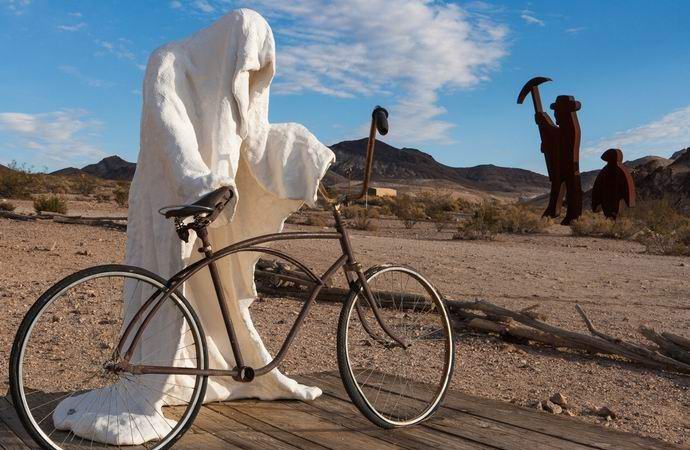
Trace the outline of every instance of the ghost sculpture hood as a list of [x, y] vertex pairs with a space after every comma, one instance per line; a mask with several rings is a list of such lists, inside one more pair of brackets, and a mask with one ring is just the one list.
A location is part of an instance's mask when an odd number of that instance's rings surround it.
[[[301, 124], [271, 124], [267, 121], [270, 84], [275, 73], [275, 43], [269, 24], [255, 11], [241, 9], [227, 14], [208, 27], [185, 39], [167, 44], [154, 51], [149, 60], [144, 81], [140, 152], [136, 171], [130, 191], [126, 263], [147, 269], [166, 278], [201, 257], [195, 249], [195, 235], [186, 245], [178, 239], [172, 224], [156, 212], [163, 206], [188, 203], [221, 186], [230, 186], [234, 192], [233, 199], [209, 231], [211, 241], [217, 249], [257, 235], [282, 231], [284, 219], [306, 202], [314, 205], [319, 181], [336, 157]], [[247, 366], [260, 367], [271, 359], [253, 324], [248, 309], [256, 295], [253, 272], [260, 253], [242, 253], [216, 261], [222, 275], [228, 307]], [[62, 401], [54, 414], [55, 426], [98, 441], [121, 445], [137, 445], [156, 437], [156, 427], [166, 430], [169, 426], [159, 413], [165, 401], [152, 390], [145, 403], [153, 406], [124, 421], [150, 424], [143, 433], [117, 437], [93, 417], [106, 416], [107, 404], [84, 411], [81, 405], [97, 403], [98, 389]], [[267, 400], [287, 398], [310, 400], [321, 394], [320, 388], [301, 385], [275, 369], [251, 383], [238, 383], [226, 378], [210, 379], [206, 401], [253, 397]], [[213, 287], [206, 277], [195, 276], [185, 283], [184, 294], [196, 310], [207, 334], [209, 367], [232, 368], [235, 364], [216, 303], [207, 300], [214, 297]], [[161, 357], [161, 364], [179, 357], [180, 328], [174, 324], [152, 324], [156, 338], [141, 344]], [[125, 324], [129, 321], [142, 301], [135, 293], [125, 299]], [[171, 376], [172, 381], [160, 380], [172, 386], [184, 386], [184, 376]], [[176, 396], [173, 388], [167, 395]], [[89, 413], [90, 420], [82, 420]]]

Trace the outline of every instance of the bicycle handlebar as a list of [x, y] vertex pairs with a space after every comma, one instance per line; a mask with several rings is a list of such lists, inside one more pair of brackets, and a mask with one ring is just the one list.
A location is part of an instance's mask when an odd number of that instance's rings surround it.
[[372, 118], [376, 125], [378, 132], [382, 135], [386, 135], [388, 132], [388, 111], [380, 106], [377, 106], [372, 113]]
[[363, 184], [361, 190], [358, 194], [354, 195], [349, 194], [342, 197], [335, 198], [328, 195], [325, 189], [321, 183], [319, 185], [319, 190], [328, 203], [332, 203], [347, 202], [361, 199], [367, 192], [370, 180], [373, 163], [374, 150], [377, 130], [381, 135], [385, 135], [389, 132], [388, 121], [388, 111], [384, 108], [380, 106], [376, 106], [372, 112], [372, 117], [367, 147], [366, 163], [365, 167]]

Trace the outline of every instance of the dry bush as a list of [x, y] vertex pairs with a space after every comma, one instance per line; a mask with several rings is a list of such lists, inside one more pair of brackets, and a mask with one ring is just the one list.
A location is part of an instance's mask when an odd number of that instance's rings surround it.
[[360, 230], [374, 231], [378, 230], [378, 223], [373, 219], [377, 219], [379, 217], [379, 213], [377, 209], [373, 208], [365, 208], [359, 207], [355, 210], [354, 216], [351, 221], [350, 226], [355, 229]]
[[674, 203], [667, 199], [648, 199], [639, 201], [635, 207], [623, 210], [615, 221], [606, 218], [602, 215], [587, 212], [570, 225], [574, 235], [606, 238], [625, 239], [633, 239], [645, 245], [647, 252], [657, 254], [680, 255], [690, 256], [690, 219], [676, 210]]
[[500, 218], [500, 205], [494, 201], [489, 201], [481, 204], [476, 207], [471, 218], [460, 223], [457, 231], [452, 238], [459, 240], [492, 240], [501, 231]]
[[96, 193], [95, 198], [98, 203], [109, 203], [111, 200], [111, 195], [109, 194], [97, 194]]
[[49, 196], [45, 197], [41, 197], [34, 199], [33, 204], [34, 208], [37, 213], [44, 212], [53, 212], [63, 214], [67, 213], [67, 206], [66, 202], [62, 198], [55, 196]]
[[86, 175], [79, 175], [78, 177], [74, 177], [71, 181], [72, 186], [72, 190], [78, 194], [85, 195], [91, 195], [96, 189], [98, 184], [96, 179], [90, 176]]
[[424, 207], [413, 199], [410, 195], [403, 195], [395, 198], [396, 200], [393, 206], [393, 213], [402, 221], [405, 228], [410, 229], [414, 227], [417, 222], [426, 218]]
[[349, 205], [341, 208], [341, 213], [344, 218], [349, 219], [353, 219], [359, 215], [360, 213], [364, 208], [358, 205]]
[[635, 221], [625, 217], [620, 217], [616, 220], [609, 219], [602, 215], [587, 211], [580, 217], [570, 224], [574, 236], [587, 236], [604, 238], [623, 239], [628, 239], [632, 237], [637, 233], [641, 231], [641, 227], [638, 226]]
[[471, 218], [462, 222], [459, 226], [457, 233], [453, 234], [453, 239], [468, 240], [475, 240], [479, 239], [488, 240], [494, 239], [497, 234], [502, 233], [532, 234], [541, 232], [550, 225], [546, 219], [542, 219], [539, 214], [528, 208], [521, 205], [503, 205], [494, 200], [476, 205]]
[[121, 207], [128, 207], [129, 188], [129, 184], [125, 183], [119, 183], [117, 188], [113, 192], [114, 198], [117, 204]]
[[0, 178], [0, 197], [15, 198], [30, 198], [31, 194], [36, 191], [36, 186], [37, 176], [31, 172], [31, 169], [24, 165], [18, 165], [14, 160], [8, 166], [11, 171], [4, 173]]
[[5, 201], [1, 201], [3, 202], [0, 202], [0, 211], [8, 211], [10, 212], [15, 210], [16, 208], [16, 206], [10, 202]]
[[321, 215], [315, 214], [308, 214], [306, 222], [306, 225], [321, 227], [325, 227], [329, 225], [326, 220]]

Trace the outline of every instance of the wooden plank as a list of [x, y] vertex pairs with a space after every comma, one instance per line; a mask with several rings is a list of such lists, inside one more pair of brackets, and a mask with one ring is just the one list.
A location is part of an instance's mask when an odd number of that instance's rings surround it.
[[[665, 442], [605, 428], [597, 425], [582, 422], [575, 419], [562, 416], [557, 416], [494, 400], [476, 397], [450, 390], [444, 402], [444, 407], [474, 415], [480, 418], [490, 419], [514, 426], [590, 446], [594, 448], [605, 450], [648, 450], [652, 449], [667, 450], [679, 450], [683, 448]], [[339, 378], [338, 372], [329, 372], [323, 376]], [[411, 382], [414, 386], [421, 383]]]
[[296, 401], [286, 402], [269, 402], [253, 400], [247, 400], [237, 403], [231, 402], [231, 406], [257, 419], [270, 424], [284, 431], [293, 433], [332, 450], [358, 450], [362, 449], [381, 450], [395, 450], [400, 448], [397, 446], [361, 433], [353, 433], [345, 427], [322, 417], [313, 415], [300, 410], [296, 407], [300, 402]]
[[25, 446], [32, 449], [37, 448], [36, 444], [28, 434], [24, 428], [15, 412], [14, 407], [8, 399], [7, 397], [0, 397], [0, 421], [4, 423]]
[[4, 422], [0, 421], [0, 449], [7, 450], [30, 450], [30, 447], [27, 446]]
[[194, 425], [197, 428], [215, 436], [223, 440], [234, 448], [240, 448], [250, 450], [263, 450], [267, 449], [278, 450], [292, 450], [297, 449], [297, 447], [257, 431], [229, 417], [220, 414], [207, 407], [203, 407], [195, 420]]
[[[231, 446], [225, 441], [219, 437], [210, 434], [204, 431], [200, 430], [194, 425], [191, 429], [186, 432], [183, 436], [172, 448], [176, 450], [197, 450], [201, 449], [208, 450], [230, 450], [241, 449], [241, 447], [235, 447]], [[132, 447], [123, 447], [122, 448], [128, 449]]]
[[287, 443], [301, 450], [328, 450], [328, 448], [301, 436], [272, 425], [243, 412], [242, 405], [243, 402], [235, 402], [231, 403], [213, 403], [206, 405], [206, 407], [224, 416], [250, 427], [259, 433], [263, 433], [283, 442]]
[[[572, 442], [539, 433], [526, 433], [524, 429], [485, 418], [480, 418], [455, 410], [452, 414], [444, 414], [440, 417], [436, 417], [424, 422], [420, 426], [455, 436], [459, 439], [463, 439], [482, 443], [503, 450], [512, 450], [516, 448], [516, 443], [520, 442], [520, 448], [536, 448], [546, 450], [592, 450], [593, 447]], [[402, 406], [413, 406], [417, 401], [403, 396], [395, 400]], [[331, 379], [338, 379], [334, 376], [328, 374]], [[346, 395], [343, 390], [338, 395]]]
[[[433, 448], [446, 449], [451, 448], [459, 450], [487, 450], [496, 448], [484, 444], [457, 438], [446, 433], [439, 433], [424, 427], [401, 428], [393, 430], [385, 430], [378, 427], [366, 419], [349, 400], [343, 400], [348, 397], [339, 381], [329, 379], [306, 376], [299, 376], [299, 381], [312, 385], [319, 385], [325, 388], [324, 395], [309, 403], [300, 405], [299, 407], [314, 414], [320, 414], [355, 431], [365, 433], [404, 448], [414, 449], [425, 448]], [[337, 391], [339, 396], [332, 395]], [[439, 414], [443, 414], [447, 411], [440, 411]]]

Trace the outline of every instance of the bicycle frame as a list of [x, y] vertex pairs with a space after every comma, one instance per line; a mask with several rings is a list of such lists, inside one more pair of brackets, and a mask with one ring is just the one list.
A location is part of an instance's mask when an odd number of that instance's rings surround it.
[[[335, 221], [335, 232], [295, 232], [277, 233], [259, 236], [230, 245], [214, 253], [205, 228], [197, 231], [202, 244], [201, 251], [205, 254], [204, 258], [188, 266], [169, 279], [165, 286], [149, 297], [135, 314], [123, 333], [118, 344], [116, 354], [123, 355], [122, 362], [117, 364], [118, 370], [139, 374], [231, 376], [238, 381], [247, 382], [276, 368], [284, 359], [288, 350], [320, 292], [327, 282], [342, 267], [352, 293], [362, 292], [382, 330], [398, 345], [406, 348], [406, 344], [387, 327], [381, 316], [360, 264], [355, 260], [347, 229], [343, 223], [338, 204], [333, 205], [332, 211]], [[314, 286], [278, 352], [270, 362], [262, 367], [254, 368], [244, 366], [242, 355], [228, 309], [220, 275], [215, 262], [221, 258], [240, 252], [254, 252], [270, 254], [281, 258], [299, 268], [313, 282]], [[209, 268], [216, 295], [237, 367], [229, 370], [185, 368], [131, 364], [130, 359], [145, 330], [162, 304], [185, 282], [204, 267]], [[304, 264], [284, 252], [259, 245], [273, 242], [306, 239], [322, 239], [339, 240], [343, 254], [319, 277]], [[364, 320], [358, 304], [357, 311], [367, 332], [375, 338], [369, 325]], [[128, 338], [134, 333], [130, 343], [126, 345]]]

